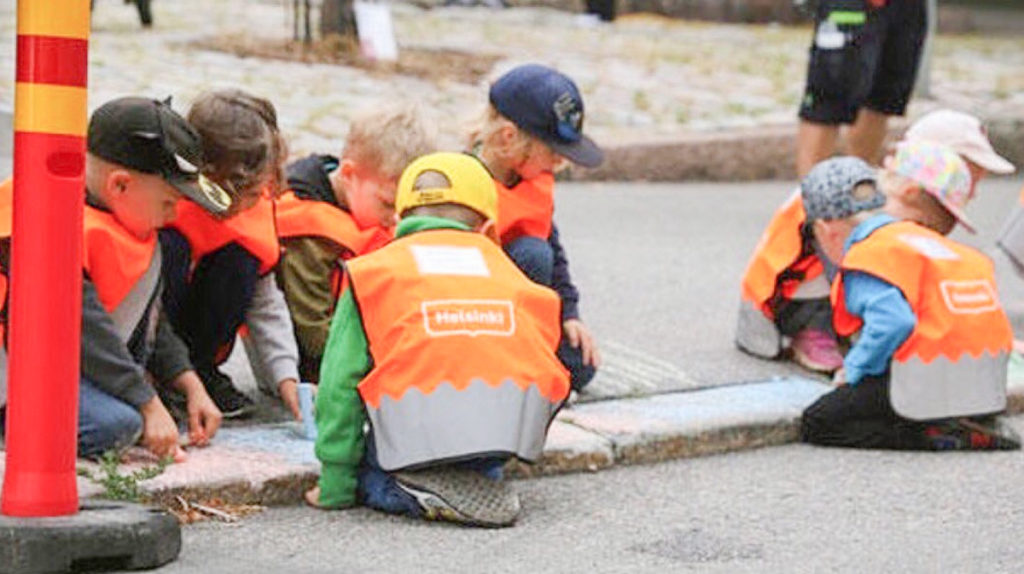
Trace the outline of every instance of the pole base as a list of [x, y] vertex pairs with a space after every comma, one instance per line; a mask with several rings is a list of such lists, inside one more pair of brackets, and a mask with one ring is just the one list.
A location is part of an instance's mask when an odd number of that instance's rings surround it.
[[79, 514], [69, 516], [46, 518], [14, 518], [0, 515], [0, 574], [37, 574], [68, 571], [127, 570], [149, 569], [158, 567], [176, 559], [181, 550], [181, 535], [179, 523], [174, 517], [161, 510], [130, 503], [98, 500], [83, 501]]

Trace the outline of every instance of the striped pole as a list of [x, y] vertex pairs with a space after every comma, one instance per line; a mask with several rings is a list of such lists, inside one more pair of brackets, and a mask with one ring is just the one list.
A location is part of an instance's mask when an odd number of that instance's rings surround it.
[[9, 516], [59, 516], [77, 513], [78, 505], [75, 470], [80, 366], [81, 250], [87, 108], [87, 74], [90, 15], [89, 0], [18, 0], [17, 47], [14, 130], [14, 196], [8, 348], [10, 356], [6, 443], [6, 464], [0, 512]]

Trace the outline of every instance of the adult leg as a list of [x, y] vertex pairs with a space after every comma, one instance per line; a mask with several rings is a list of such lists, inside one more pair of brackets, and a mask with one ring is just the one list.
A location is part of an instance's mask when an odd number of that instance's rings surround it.
[[888, 115], [868, 108], [861, 108], [854, 123], [846, 133], [846, 148], [848, 153], [858, 157], [873, 165], [878, 165], [881, 160], [882, 146], [887, 134]]
[[816, 164], [832, 156], [835, 152], [839, 134], [839, 125], [830, 125], [801, 119], [799, 126], [797, 140], [796, 165], [798, 177], [802, 179], [811, 169]]
[[137, 442], [141, 436], [143, 421], [140, 412], [130, 405], [96, 387], [89, 380], [81, 379], [79, 390], [78, 454], [83, 457], [91, 457], [98, 456], [109, 450], [120, 450]]
[[904, 115], [915, 84], [926, 33], [925, 0], [903, 0], [899, 2], [891, 2], [877, 11], [869, 22], [873, 35], [882, 39], [870, 54], [873, 58], [870, 62], [874, 76], [871, 90], [865, 98], [864, 104], [848, 136], [850, 152], [872, 163], [879, 163], [885, 135], [888, 117]]

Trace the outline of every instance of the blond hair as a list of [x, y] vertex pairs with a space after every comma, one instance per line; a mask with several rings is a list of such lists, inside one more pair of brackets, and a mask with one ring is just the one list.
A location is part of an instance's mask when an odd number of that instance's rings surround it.
[[[492, 105], [488, 104], [481, 114], [468, 126], [466, 142], [467, 148], [481, 154], [486, 154], [490, 160], [499, 162], [503, 165], [513, 165], [519, 163], [528, 154], [529, 149], [535, 138], [516, 126], [514, 122], [504, 116]], [[515, 128], [517, 137], [507, 144], [503, 144], [499, 135], [507, 125]]]
[[403, 103], [376, 106], [359, 114], [353, 119], [346, 139], [342, 157], [385, 178], [398, 179], [406, 166], [416, 158], [435, 151], [437, 147], [437, 129], [435, 124], [426, 118], [418, 105]]

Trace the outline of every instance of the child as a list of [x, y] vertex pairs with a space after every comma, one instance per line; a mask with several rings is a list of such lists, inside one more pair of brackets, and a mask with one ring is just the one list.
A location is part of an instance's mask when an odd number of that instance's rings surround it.
[[[317, 455], [323, 464], [318, 486], [306, 493], [307, 503], [322, 508], [344, 508], [358, 501], [388, 513], [486, 526], [512, 525], [519, 512], [519, 500], [501, 480], [502, 462], [511, 455], [533, 462], [541, 455], [547, 427], [569, 392], [569, 375], [554, 353], [561, 333], [557, 294], [528, 280], [497, 247], [494, 225], [497, 201], [493, 183], [483, 166], [468, 154], [438, 153], [418, 158], [404, 172], [398, 184], [396, 211], [401, 217], [393, 242], [373, 253], [348, 261], [343, 289], [331, 327], [317, 397]], [[367, 416], [371, 427], [364, 444], [363, 425]]]
[[1012, 340], [1011, 326], [997, 299], [992, 262], [980, 253], [943, 237], [958, 222], [967, 223], [963, 213], [949, 198], [966, 198], [970, 190], [969, 170], [950, 148], [926, 142], [902, 143], [885, 163], [885, 185], [925, 190], [922, 210], [945, 231], [937, 232], [914, 222], [901, 221], [879, 210], [886, 200], [874, 181], [864, 180], [852, 187], [835, 185], [837, 171], [870, 169], [857, 158], [830, 159], [813, 168], [801, 186], [804, 206], [815, 237], [827, 256], [841, 264], [831, 295], [836, 331], [842, 337], [860, 333], [834, 378], [837, 388], [808, 407], [802, 415], [802, 439], [813, 444], [866, 448], [943, 450], [948, 449], [1019, 449], [1019, 440], [1009, 430], [1000, 430], [992, 416], [1006, 408], [1006, 366]]
[[554, 204], [553, 198], [554, 174], [567, 159], [585, 167], [597, 167], [603, 160], [603, 153], [596, 144], [582, 133], [584, 114], [582, 97], [572, 80], [553, 69], [538, 65], [526, 65], [515, 68], [499, 78], [489, 89], [490, 104], [483, 119], [469, 137], [470, 148], [490, 170], [497, 184], [499, 203], [497, 229], [503, 248], [521, 270], [534, 281], [554, 289], [562, 300], [563, 338], [558, 355], [571, 373], [573, 390], [580, 390], [592, 379], [600, 362], [599, 348], [579, 316], [578, 306], [579, 294], [570, 277], [566, 255], [553, 222]]
[[390, 237], [390, 229], [394, 224], [394, 202], [395, 188], [402, 169], [414, 159], [435, 149], [436, 129], [423, 118], [419, 109], [410, 105], [393, 105], [370, 110], [353, 119], [340, 160], [331, 155], [311, 155], [290, 165], [287, 171], [289, 192], [277, 200], [275, 212], [278, 235], [284, 248], [277, 277], [289, 307], [300, 355], [299, 370], [302, 380], [316, 383], [319, 379], [319, 369], [338, 292], [343, 261], [383, 245]]
[[236, 389], [229, 378], [217, 368], [228, 358], [240, 327], [247, 327], [246, 348], [258, 383], [267, 393], [278, 393], [294, 416], [299, 417], [297, 392], [298, 374], [298, 354], [287, 306], [272, 273], [278, 261], [280, 248], [275, 229], [272, 199], [283, 182], [284, 143], [277, 126], [276, 111], [269, 101], [235, 89], [202, 94], [193, 104], [187, 117], [202, 137], [207, 166], [204, 173], [231, 194], [231, 209], [215, 217], [188, 200], [180, 203], [176, 220], [161, 235], [167, 286], [163, 299], [170, 321], [189, 348], [191, 359], [214, 401], [227, 418], [239, 418], [253, 413], [254, 401]]
[[[161, 283], [157, 230], [175, 217], [175, 205], [183, 195], [214, 214], [227, 208], [228, 200], [222, 191], [202, 179], [203, 156], [199, 136], [166, 102], [136, 97], [123, 97], [104, 104], [93, 113], [87, 130], [86, 203], [84, 210], [82, 330], [78, 455], [90, 457], [131, 445], [138, 440], [157, 456], [183, 460], [184, 454], [179, 445], [178, 428], [150, 380], [160, 387], [171, 387], [185, 395], [190, 444], [205, 445], [216, 434], [222, 418], [189, 362], [187, 351], [174, 334], [156, 303]], [[9, 236], [0, 249], [5, 275], [9, 252]], [[4, 204], [10, 205], [12, 188], [5, 184], [0, 195]]]
[[[830, 373], [841, 366], [842, 359], [831, 323], [831, 308], [828, 298], [828, 283], [834, 272], [833, 265], [820, 257], [820, 250], [814, 245], [809, 228], [805, 224], [802, 204], [796, 192], [774, 215], [749, 263], [742, 282], [742, 299], [736, 338], [737, 347], [762, 358], [775, 358], [782, 351], [782, 337], [789, 337], [793, 361], [810, 370]], [[912, 125], [905, 135], [905, 141], [927, 141], [950, 146], [966, 161], [972, 176], [971, 192], [966, 199], [972, 198], [978, 181], [989, 172], [1003, 174], [1013, 172], [1013, 166], [993, 150], [979, 121], [967, 114], [950, 110], [939, 110], [923, 116]], [[891, 202], [887, 210], [900, 217], [898, 202]]]

